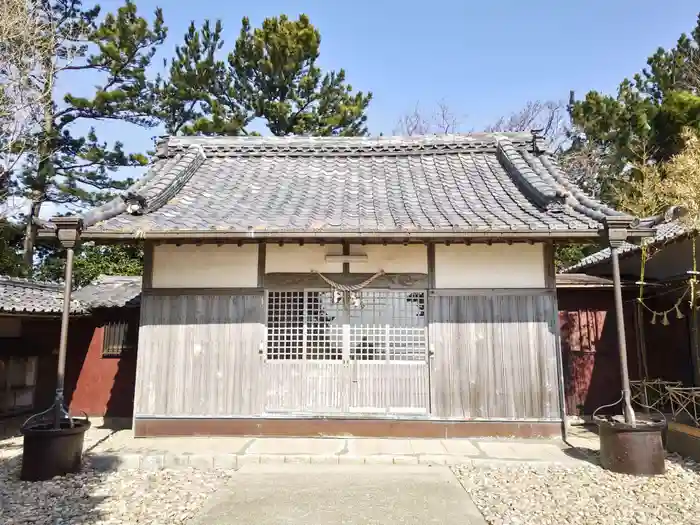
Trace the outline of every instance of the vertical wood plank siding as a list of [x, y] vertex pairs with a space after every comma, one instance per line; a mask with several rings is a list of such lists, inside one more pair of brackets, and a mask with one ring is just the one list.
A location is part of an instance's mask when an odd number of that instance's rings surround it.
[[341, 361], [309, 361], [267, 360], [263, 366], [263, 378], [265, 394], [264, 412], [269, 414], [282, 413], [332, 414], [347, 412], [346, 401], [345, 367]]
[[349, 411], [356, 414], [363, 414], [429, 415], [429, 374], [425, 360], [408, 363], [388, 362], [378, 363], [372, 362], [368, 363], [362, 362], [350, 364], [349, 372], [353, 374], [350, 386]]
[[146, 294], [142, 297], [141, 320], [135, 398], [135, 415], [206, 416], [255, 415], [261, 413], [263, 403], [257, 386], [260, 379], [260, 350], [264, 335], [263, 316], [263, 295], [168, 295]]
[[556, 300], [554, 294], [479, 296], [431, 296], [430, 301], [430, 328], [431, 344], [434, 351], [432, 366], [432, 415], [440, 418], [491, 419], [561, 419], [558, 403], [556, 324], [557, 319]]

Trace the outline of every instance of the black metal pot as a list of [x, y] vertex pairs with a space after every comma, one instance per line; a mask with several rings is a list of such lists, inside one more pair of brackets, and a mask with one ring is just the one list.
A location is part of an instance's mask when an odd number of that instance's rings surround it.
[[600, 446], [600, 458], [601, 464], [604, 468], [613, 472], [636, 475], [660, 475], [665, 473], [665, 454], [662, 436], [667, 426], [666, 421], [641, 420], [635, 426], [619, 421], [598, 418], [597, 422], [599, 430]]
[[52, 422], [39, 422], [22, 427], [21, 431], [24, 436], [21, 475], [21, 479], [25, 481], [43, 481], [59, 476], [80, 471], [82, 464], [82, 456], [85, 432], [90, 428], [91, 424], [88, 419], [71, 419], [65, 418], [60, 421], [59, 428], [55, 428]]

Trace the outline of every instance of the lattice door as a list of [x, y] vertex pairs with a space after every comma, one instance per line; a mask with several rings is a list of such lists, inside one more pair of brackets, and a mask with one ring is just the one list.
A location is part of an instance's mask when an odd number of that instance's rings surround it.
[[303, 291], [269, 291], [267, 299], [267, 345], [263, 353], [265, 362], [266, 412], [321, 413], [425, 413], [428, 409], [428, 375], [424, 293], [381, 290], [367, 290], [351, 293], [343, 293], [326, 290], [307, 290]]
[[350, 327], [350, 365], [351, 373], [349, 411], [358, 414], [426, 414], [429, 410], [429, 376], [427, 336], [425, 317], [425, 292], [377, 290], [363, 290], [357, 293], [348, 314]]
[[266, 411], [271, 413], [280, 412], [292, 413], [331, 414], [344, 413], [347, 409], [347, 333], [346, 312], [342, 303], [337, 302], [332, 291], [307, 290], [303, 291], [270, 291], [267, 295], [267, 345], [264, 353], [265, 359]]

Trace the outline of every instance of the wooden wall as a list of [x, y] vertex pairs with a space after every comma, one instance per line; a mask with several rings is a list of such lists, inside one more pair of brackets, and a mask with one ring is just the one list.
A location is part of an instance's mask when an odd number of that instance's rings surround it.
[[[589, 416], [598, 408], [618, 401], [621, 395], [621, 383], [613, 289], [588, 289], [558, 289], [559, 320], [561, 329], [562, 352], [567, 415], [574, 416]], [[642, 354], [644, 350], [648, 378], [682, 382], [686, 386], [693, 386], [693, 364], [690, 352], [691, 342], [690, 321], [692, 317], [685, 300], [681, 306], [685, 317], [677, 320], [674, 311], [669, 316], [669, 326], [663, 325], [660, 317], [655, 324], [651, 324], [651, 314], [643, 308], [639, 334], [635, 323], [636, 291], [625, 291], [623, 295], [628, 367], [631, 380], [643, 379], [645, 375]], [[646, 304], [658, 311], [671, 308], [677, 298], [666, 293], [656, 298], [647, 298]], [[619, 413], [619, 404], [601, 412]], [[643, 336], [643, 347], [639, 346], [640, 339], [639, 335]]]
[[140, 416], [212, 416], [254, 415], [262, 413], [262, 401], [258, 384], [261, 380], [259, 354], [263, 340], [263, 294], [252, 289], [248, 295], [217, 294], [157, 295], [153, 293], [143, 295], [135, 396], [135, 415]]
[[557, 349], [558, 329], [556, 325], [556, 298], [552, 292], [514, 295], [433, 295], [430, 299], [430, 343], [434, 353], [432, 368], [432, 412], [436, 417], [467, 419], [560, 419]]
[[[301, 247], [268, 245], [259, 251], [256, 287], [245, 288], [164, 289], [145, 273], [134, 402], [135, 418], [163, 417], [200, 418], [263, 416], [278, 412], [372, 416], [367, 410], [385, 407], [385, 415], [398, 406], [406, 417], [428, 416], [436, 419], [561, 420], [556, 302], [550, 265], [543, 264], [552, 257], [542, 246], [462, 247], [458, 250], [442, 250], [438, 259], [443, 262], [460, 259], [480, 261], [479, 272], [455, 271], [448, 283], [452, 288], [440, 289], [434, 247], [411, 247], [426, 253], [417, 274], [387, 274], [373, 281], [370, 287], [429, 290], [428, 337], [432, 356], [412, 367], [409, 378], [374, 364], [351, 368], [349, 363], [304, 363], [264, 361], [265, 329], [264, 289], [296, 289], [328, 285], [305, 266], [289, 266], [290, 255], [284, 258], [285, 264], [274, 265], [276, 255]], [[523, 249], [531, 253], [532, 264], [523, 264], [525, 275], [512, 279], [513, 290], [493, 289], [500, 281], [483, 280], [484, 275], [495, 278], [494, 260], [509, 261]], [[325, 274], [339, 282], [355, 283], [374, 275], [354, 273], [340, 264], [337, 273]], [[377, 254], [396, 250], [391, 247], [376, 247], [373, 259], [386, 271], [394, 268], [387, 261], [377, 262]], [[270, 267], [278, 267], [284, 273], [269, 273]], [[306, 250], [323, 256], [327, 247], [322, 250]], [[348, 247], [351, 254], [359, 247]]]
[[[559, 318], [561, 333], [562, 354], [567, 416], [588, 416], [601, 406], [614, 403], [621, 397], [621, 380], [613, 289], [583, 289], [558, 289]], [[625, 324], [629, 373], [632, 380], [640, 378], [637, 354], [637, 338], [634, 315], [634, 296], [626, 292], [624, 296]], [[619, 405], [608, 409], [609, 413], [619, 413]]]
[[[432, 352], [430, 384], [431, 388], [430, 417], [447, 419], [560, 420], [557, 348], [556, 298], [552, 292], [522, 290], [512, 295], [486, 292], [480, 295], [462, 295], [453, 291], [432, 292], [429, 301], [429, 339]], [[237, 296], [223, 292], [180, 295], [152, 290], [143, 297], [135, 398], [136, 417], [160, 416], [191, 417], [259, 416], [278, 407], [269, 396], [274, 393], [283, 394], [284, 389], [268, 383], [274, 375], [264, 366], [261, 357], [265, 336], [263, 294], [255, 289]], [[292, 363], [275, 363], [291, 374]], [[324, 386], [308, 384], [313, 391]]]

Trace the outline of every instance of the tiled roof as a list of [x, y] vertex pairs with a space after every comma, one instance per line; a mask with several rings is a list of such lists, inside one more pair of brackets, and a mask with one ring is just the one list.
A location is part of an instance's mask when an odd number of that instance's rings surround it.
[[600, 277], [583, 274], [574, 273], [572, 274], [556, 274], [556, 284], [557, 288], [588, 288], [592, 287], [597, 288], [612, 288], [613, 284], [612, 280]]
[[[0, 276], [0, 313], [21, 313], [58, 314], [62, 313], [63, 297], [63, 285], [59, 284], [35, 281], [24, 279]], [[71, 310], [72, 314], [87, 313], [93, 308], [110, 307], [136, 306], [140, 304], [141, 288], [141, 277], [117, 276], [101, 276], [94, 282], [72, 293]]]
[[157, 159], [148, 174], [119, 198], [84, 215], [85, 237], [157, 238], [161, 236], [292, 236], [315, 235], [370, 236], [451, 235], [480, 234], [558, 236], [595, 235], [606, 217], [623, 215], [588, 197], [570, 183], [551, 157], [539, 149], [537, 138], [528, 133], [502, 133], [416, 137], [341, 138], [275, 137], [171, 137], [159, 143]]
[[[647, 239], [641, 243], [647, 246], [659, 246], [674, 240], [690, 232], [679, 220], [673, 220], [668, 222], [662, 223], [655, 227], [654, 232], [654, 236]], [[577, 263], [563, 270], [564, 273], [580, 272], [584, 270], [588, 270], [594, 266], [601, 264], [607, 264], [610, 259], [610, 249], [606, 248], [590, 255], [582, 259]], [[637, 245], [629, 243], [625, 243], [617, 252], [621, 255], [629, 255], [641, 249], [641, 244]]]
[[[63, 286], [58, 284], [35, 281], [24, 279], [0, 276], [0, 313], [30, 313], [57, 314], [62, 311], [63, 299]], [[72, 313], [81, 313], [85, 310], [83, 304], [78, 301], [72, 301]]]
[[107, 308], [112, 307], [135, 306], [140, 305], [142, 282], [141, 277], [121, 276], [107, 276], [103, 275], [92, 283], [74, 292], [73, 297], [90, 308]]

